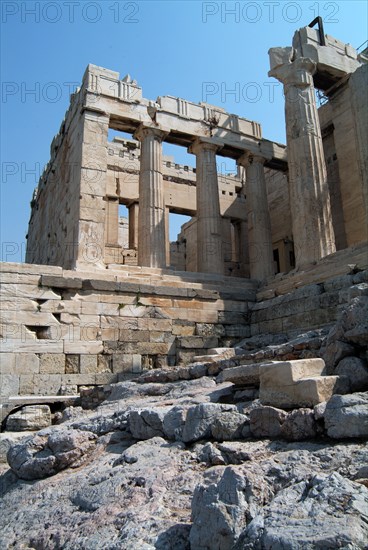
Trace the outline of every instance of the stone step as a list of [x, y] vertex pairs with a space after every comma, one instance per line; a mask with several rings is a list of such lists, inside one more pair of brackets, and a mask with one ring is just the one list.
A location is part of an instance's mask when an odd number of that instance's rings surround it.
[[268, 385], [272, 386], [276, 381], [278, 385], [290, 385], [303, 378], [317, 376], [321, 376], [325, 367], [325, 363], [323, 359], [317, 358], [311, 358], [309, 359], [304, 359], [285, 361], [270, 362], [260, 365], [260, 375], [264, 385]]
[[224, 355], [227, 357], [231, 357], [235, 355], [235, 350], [234, 348], [224, 347], [218, 347], [214, 348], [210, 348], [208, 351], [208, 354], [211, 355]]
[[225, 369], [219, 374], [216, 380], [217, 383], [226, 382], [232, 382], [236, 386], [258, 386], [260, 381], [260, 375], [259, 373], [260, 365], [268, 365], [268, 363], [260, 363], [260, 364], [242, 365]]
[[261, 301], [291, 292], [295, 289], [310, 284], [323, 282], [335, 277], [347, 274], [351, 272], [351, 265], [356, 265], [361, 269], [365, 269], [368, 267], [367, 260], [366, 243], [361, 243], [350, 248], [336, 252], [318, 261], [317, 265], [304, 266], [303, 271], [295, 270], [285, 274], [277, 276], [269, 280], [257, 293], [257, 301]]
[[208, 348], [208, 355], [199, 355], [193, 357], [193, 362], [211, 362], [218, 361], [222, 359], [228, 359], [235, 356], [235, 348], [229, 348], [225, 347], [221, 348], [215, 347], [217, 348]]
[[349, 389], [346, 377], [332, 376], [323, 376], [324, 362], [322, 359], [305, 359], [299, 360], [259, 365], [260, 391], [260, 400], [263, 405], [270, 405], [281, 408], [312, 407], [321, 402], [329, 400], [334, 393], [346, 393]]
[[199, 362], [203, 363], [207, 362], [211, 362], [215, 361], [219, 359], [219, 356], [217, 355], [211, 354], [209, 355], [202, 355], [194, 356], [192, 360], [193, 363]]

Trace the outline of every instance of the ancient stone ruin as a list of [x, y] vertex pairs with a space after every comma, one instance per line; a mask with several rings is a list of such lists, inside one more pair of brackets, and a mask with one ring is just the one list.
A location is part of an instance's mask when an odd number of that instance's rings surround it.
[[[1, 420], [6, 431], [0, 440], [0, 459], [7, 457], [11, 470], [2, 476], [5, 503], [3, 547], [20, 540], [28, 548], [227, 549], [276, 548], [363, 548], [367, 538], [367, 447], [360, 441], [368, 437], [368, 327], [367, 68], [367, 56], [323, 32], [320, 20], [318, 29], [308, 26], [296, 31], [291, 47], [270, 49], [270, 75], [284, 84], [287, 146], [263, 138], [260, 125], [215, 106], [169, 96], [147, 100], [135, 79], [89, 64], [51, 147], [51, 156], [32, 199], [26, 263], [1, 265]], [[24, 529], [25, 517], [15, 525], [7, 516], [14, 493], [30, 504], [26, 512], [46, 526], [43, 532]], [[184, 147], [195, 157], [195, 167], [181, 165], [161, 153], [164, 141]], [[176, 242], [169, 242], [169, 212], [190, 215]], [[237, 174], [220, 174], [216, 156], [236, 159]], [[65, 508], [60, 526], [57, 509], [50, 499], [48, 477]], [[49, 499], [52, 521], [47, 520], [42, 498]], [[71, 534], [72, 515], [84, 526]], [[128, 220], [119, 217], [119, 204], [128, 207]], [[125, 133], [109, 141], [109, 129]], [[324, 99], [317, 109], [316, 89]], [[103, 530], [104, 547], [94, 526]], [[20, 480], [27, 480], [27, 496]], [[39, 430], [33, 437], [23, 433]]]

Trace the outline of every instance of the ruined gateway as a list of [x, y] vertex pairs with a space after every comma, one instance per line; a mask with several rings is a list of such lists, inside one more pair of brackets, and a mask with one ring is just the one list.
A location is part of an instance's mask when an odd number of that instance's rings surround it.
[[[51, 147], [51, 157], [33, 197], [25, 264], [2, 264], [1, 419], [0, 460], [9, 462], [0, 479], [4, 506], [1, 548], [211, 549], [292, 548], [366, 548], [367, 539], [368, 436], [367, 285], [367, 57], [324, 33], [319, 20], [319, 30], [306, 26], [295, 33], [292, 47], [270, 49], [270, 74], [284, 84], [287, 147], [263, 138], [260, 125], [205, 103], [196, 104], [169, 96], [147, 101], [135, 80], [90, 64]], [[196, 157], [195, 169], [162, 156], [162, 141], [184, 146]], [[174, 244], [169, 242], [168, 220], [170, 212], [191, 215]], [[216, 155], [237, 160], [237, 175], [217, 174]], [[133, 135], [108, 141], [109, 128]], [[323, 91], [325, 102], [317, 111], [315, 88]], [[129, 220], [119, 220], [119, 204], [128, 207]]]

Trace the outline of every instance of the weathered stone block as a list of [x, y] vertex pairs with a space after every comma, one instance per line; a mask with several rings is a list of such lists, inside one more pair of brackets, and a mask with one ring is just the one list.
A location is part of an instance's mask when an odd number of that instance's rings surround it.
[[95, 384], [102, 385], [107, 385], [115, 383], [119, 380], [116, 374], [105, 372], [107, 373], [97, 373], [95, 376]]
[[20, 375], [25, 374], [38, 374], [40, 371], [40, 361], [39, 356], [33, 353], [34, 354], [25, 353], [20, 354], [16, 354], [16, 358], [15, 373]]
[[149, 341], [150, 337], [150, 332], [147, 330], [119, 330], [119, 340], [123, 341], [124, 342], [136, 342]]
[[149, 439], [158, 436], [162, 437], [164, 435], [163, 424], [164, 417], [167, 410], [163, 408], [161, 409], [147, 409], [139, 411], [131, 411], [129, 415], [128, 426], [134, 438], [142, 440]]
[[35, 386], [34, 394], [38, 395], [58, 395], [62, 384], [62, 374], [41, 374], [34, 378]]
[[267, 437], [268, 438], [279, 437], [281, 433], [281, 427], [287, 415], [287, 413], [283, 410], [268, 406], [256, 408], [251, 410], [249, 415], [250, 421], [250, 430], [254, 437], [259, 438]]
[[193, 336], [191, 337], [186, 337], [180, 338], [180, 346], [184, 348], [191, 348], [195, 349], [217, 347], [218, 343], [218, 337], [209, 337]]
[[97, 356], [97, 369], [99, 373], [107, 372], [111, 372], [112, 370], [112, 357], [113, 356], [101, 354]]
[[83, 374], [95, 374], [97, 371], [97, 355], [80, 355], [80, 373]]
[[202, 323], [196, 323], [196, 335], [199, 336], [207, 337], [212, 336], [219, 337], [224, 335], [225, 334], [225, 330], [223, 326], [223, 325], [218, 324]]
[[251, 434], [250, 433], [249, 419], [246, 415], [233, 411], [226, 411], [223, 412], [215, 418], [211, 427], [211, 432], [214, 439], [218, 441], [226, 441], [249, 438]]
[[276, 362], [269, 364], [264, 364], [260, 366], [260, 399], [263, 405], [271, 405], [282, 408], [303, 407], [312, 407], [320, 402], [328, 400], [334, 393], [342, 388], [342, 379], [336, 376], [320, 376], [324, 368], [324, 361], [321, 359], [306, 359], [301, 360], [282, 362]]
[[66, 374], [62, 376], [61, 375], [61, 380], [60, 384], [63, 386], [73, 386], [77, 385], [78, 386], [83, 385], [96, 384], [95, 374], [90, 374], [84, 373], [86, 374]]
[[361, 437], [368, 438], [368, 393], [356, 393], [347, 395], [334, 395], [327, 403], [324, 416], [325, 424], [328, 436], [337, 439]]
[[31, 405], [22, 407], [22, 408], [8, 416], [6, 423], [6, 429], [9, 431], [31, 431], [40, 430], [51, 425], [51, 411], [49, 405]]
[[65, 374], [65, 354], [46, 354], [41, 354], [40, 361], [40, 374]]
[[364, 360], [357, 357], [346, 357], [340, 361], [338, 365], [335, 370], [335, 374], [340, 376], [344, 376], [348, 379], [350, 384], [350, 388], [352, 392], [366, 390], [368, 387], [368, 371], [367, 364]]
[[195, 323], [193, 323], [189, 325], [182, 325], [174, 324], [172, 330], [172, 334], [175, 336], [190, 336], [194, 335], [196, 330], [195, 325]]
[[41, 275], [41, 284], [43, 287], [47, 287], [75, 289], [82, 289], [82, 280], [75, 278], [58, 276], [50, 275]]
[[138, 318], [138, 328], [141, 332], [143, 330], [154, 331], [171, 331], [173, 323], [171, 319], [165, 319], [145, 318]]
[[139, 342], [133, 350], [133, 354], [135, 352], [139, 354], [160, 355], [167, 355], [169, 351], [170, 345], [166, 343]]
[[66, 341], [64, 343], [64, 354], [97, 354], [102, 353], [103, 349], [103, 345], [101, 341], [83, 340], [81, 341], [70, 342]]
[[116, 353], [114, 353], [112, 357], [112, 370], [114, 374], [124, 372], [130, 372], [132, 368], [133, 361], [132, 354]]
[[293, 411], [287, 415], [281, 427], [281, 436], [290, 441], [299, 441], [316, 438], [317, 433], [317, 427], [312, 409], [302, 408]]
[[4, 397], [6, 396], [19, 395], [19, 385], [20, 383], [18, 375], [6, 374], [0, 374], [0, 395]]
[[15, 369], [16, 357], [15, 353], [1, 353], [0, 356], [0, 374], [14, 374]]
[[24, 374], [25, 375], [20, 375], [20, 383], [19, 394], [22, 395], [32, 395], [35, 391], [34, 375], [30, 375]]
[[75, 354], [67, 354], [65, 357], [65, 373], [68, 374], [77, 374], [80, 372], [79, 361], [80, 363], [79, 355]]
[[182, 438], [184, 442], [191, 442], [199, 440], [203, 438], [207, 438], [211, 437], [211, 431], [214, 420], [224, 412], [239, 413], [234, 405], [229, 405], [213, 403], [204, 403], [189, 408], [187, 414], [184, 428]]
[[225, 369], [219, 374], [217, 378], [217, 382], [232, 382], [236, 385], [243, 386], [253, 385], [258, 386], [260, 379], [260, 364], [255, 364], [251, 365], [242, 365], [235, 367]]
[[251, 336], [250, 335], [250, 327], [246, 325], [236, 324], [232, 325], [226, 325], [225, 328], [225, 333], [227, 337], [239, 338], [243, 338]]

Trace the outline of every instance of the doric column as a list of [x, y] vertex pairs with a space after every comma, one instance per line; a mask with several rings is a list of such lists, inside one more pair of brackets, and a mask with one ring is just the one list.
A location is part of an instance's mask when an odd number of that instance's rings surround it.
[[[332, 223], [327, 176], [313, 82], [313, 75], [316, 69], [316, 64], [308, 58], [301, 57], [292, 62], [290, 60], [290, 51], [277, 48], [270, 50], [271, 60], [275, 60], [275, 65], [268, 74], [284, 83], [285, 109], [289, 172], [289, 180], [290, 200], [293, 234], [297, 267], [312, 263], [335, 251], [335, 241]], [[280, 60], [287, 61], [280, 64]]]
[[165, 212], [164, 191], [162, 171], [162, 141], [167, 133], [155, 127], [146, 127], [141, 125], [133, 136], [141, 142], [139, 188], [138, 249], [138, 265], [162, 268], [166, 267], [166, 250], [165, 241], [166, 237], [165, 226]]
[[270, 217], [268, 207], [266, 185], [264, 171], [264, 158], [246, 153], [238, 159], [238, 164], [246, 168], [246, 202], [248, 233], [248, 248], [250, 277], [254, 279], [263, 280], [268, 277], [274, 275], [272, 240]]
[[216, 161], [216, 156], [217, 146], [209, 141], [196, 140], [188, 150], [196, 155], [196, 189], [197, 211], [197, 270], [201, 272], [224, 274], [224, 265], [222, 245], [222, 223], [220, 212], [219, 194]]

